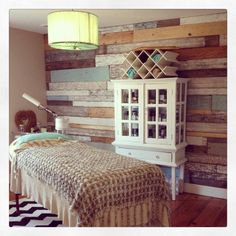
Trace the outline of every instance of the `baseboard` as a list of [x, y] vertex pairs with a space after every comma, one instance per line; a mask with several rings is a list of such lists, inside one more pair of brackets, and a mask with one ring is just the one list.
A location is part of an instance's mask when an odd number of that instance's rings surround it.
[[206, 196], [214, 197], [218, 198], [227, 199], [227, 189], [220, 188], [207, 186], [194, 184], [188, 183], [184, 183], [184, 192], [196, 194]]

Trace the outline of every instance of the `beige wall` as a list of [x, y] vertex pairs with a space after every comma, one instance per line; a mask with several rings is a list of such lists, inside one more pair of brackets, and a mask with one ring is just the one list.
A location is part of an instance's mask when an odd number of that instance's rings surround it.
[[36, 33], [15, 29], [11, 28], [9, 32], [9, 100], [9, 138], [11, 142], [14, 136], [13, 133], [17, 131], [17, 128], [14, 121], [16, 112], [23, 110], [32, 110], [36, 113], [37, 119], [42, 125], [46, 125], [47, 114], [43, 111], [39, 111], [35, 106], [26, 100], [22, 98], [23, 92], [27, 93], [45, 105], [46, 103], [46, 95], [45, 72], [44, 54], [43, 35]]

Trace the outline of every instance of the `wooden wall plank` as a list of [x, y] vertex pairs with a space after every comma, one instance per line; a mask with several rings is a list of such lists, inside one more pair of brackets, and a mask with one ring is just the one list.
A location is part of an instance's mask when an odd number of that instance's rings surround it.
[[67, 69], [84, 68], [93, 68], [95, 65], [95, 59], [86, 59], [84, 60], [79, 60], [63, 61], [59, 61], [47, 63], [45, 64], [46, 70], [47, 71]]
[[227, 13], [217, 13], [219, 14], [214, 14], [204, 15], [188, 17], [181, 17], [180, 20], [180, 24], [182, 25], [187, 24], [200, 23], [211, 22], [226, 21], [227, 19]]
[[190, 78], [188, 84], [188, 88], [227, 88], [227, 77], [206, 77], [200, 78], [196, 77], [194, 78]]
[[209, 123], [191, 122], [187, 122], [186, 129], [186, 130], [192, 132], [204, 132], [221, 133], [227, 133], [227, 124], [225, 123]]
[[80, 117], [64, 116], [69, 119], [69, 124], [72, 123], [79, 124], [92, 125], [96, 125], [100, 124], [98, 125], [109, 126], [114, 127], [114, 119], [110, 118], [98, 118], [84, 117]]
[[114, 108], [104, 108], [98, 107], [100, 108], [94, 107], [92, 108], [88, 108], [88, 115], [89, 117], [100, 118], [114, 118]]
[[113, 65], [117, 65], [117, 64], [119, 65], [123, 63], [125, 59], [125, 55], [123, 54], [107, 54], [103, 55], [96, 55], [95, 62], [96, 62], [96, 66], [102, 66]]
[[227, 47], [225, 46], [218, 47], [220, 46], [216, 47], [206, 47], [188, 48], [184, 48], [174, 49], [170, 50], [179, 53], [179, 56], [176, 58], [180, 61], [193, 60], [205, 59], [218, 58], [226, 58], [227, 56]]
[[51, 105], [47, 107], [52, 110], [58, 114], [59, 115], [64, 115], [66, 114], [68, 116], [75, 116], [84, 117], [88, 117], [89, 111], [88, 113], [88, 108], [86, 107], [78, 107], [58, 105], [56, 106]]
[[227, 68], [227, 58], [215, 58], [213, 59], [205, 59], [195, 60], [181, 61], [179, 64], [178, 70], [188, 70], [205, 69], [223, 69]]
[[207, 47], [211, 47], [220, 46], [220, 35], [212, 35], [210, 36], [205, 36], [205, 46]]
[[188, 95], [187, 100], [187, 109], [193, 109], [191, 110], [196, 109], [194, 110], [198, 109], [205, 110], [210, 110], [212, 105], [212, 97], [208, 95], [203, 95], [199, 96], [195, 95]]
[[84, 82], [93, 81], [91, 82], [98, 81], [108, 81], [109, 79], [109, 69], [106, 65], [105, 67], [97, 67], [89, 68], [75, 69], [63, 70], [59, 70], [51, 71], [51, 81], [54, 82]]
[[50, 106], [72, 106], [72, 104], [73, 106], [72, 101], [61, 101], [51, 100], [47, 100], [47, 105]]
[[86, 101], [91, 102], [113, 102], [114, 100], [114, 96], [112, 95], [91, 95], [87, 96], [68, 96], [68, 100], [84, 102]]
[[227, 89], [225, 88], [198, 88], [200, 89], [196, 88], [198, 89], [188, 89], [187, 93], [189, 94], [187, 95], [226, 95], [227, 93]]
[[[157, 21], [157, 26], [158, 28], [163, 27], [175, 26], [180, 25], [180, 18], [175, 18], [173, 19], [161, 20]], [[154, 26], [153, 28], [155, 28]]]
[[227, 35], [220, 35], [219, 44], [220, 46], [224, 46], [227, 45]]
[[188, 160], [188, 161], [196, 163], [204, 163], [220, 165], [227, 165], [227, 158], [225, 156], [221, 156], [211, 155], [204, 153], [200, 153], [186, 152], [186, 156]]
[[45, 58], [46, 64], [51, 62], [70, 61], [78, 60], [93, 59], [93, 60], [95, 59], [96, 51], [94, 50], [83, 51], [73, 50], [48, 50], [50, 51], [45, 51]]
[[106, 130], [99, 130], [89, 129], [73, 128], [69, 128], [68, 130], [67, 128], [67, 133], [69, 134], [82, 136], [97, 137], [103, 137], [114, 138], [114, 131]]
[[227, 34], [227, 25], [226, 21], [221, 21], [219, 22], [200, 23], [196, 24], [189, 24], [178, 26], [173, 26], [162, 28], [151, 29], [141, 30], [134, 31], [133, 40], [133, 42], [148, 41], [160, 39], [181, 38], [198, 37], [202, 36], [217, 35]]
[[134, 31], [126, 31], [124, 32], [118, 32], [110, 33], [100, 34], [99, 44], [100, 43], [102, 45], [116, 44], [118, 43], [122, 44], [123, 43], [128, 43], [133, 42], [133, 37]]
[[66, 101], [70, 100], [68, 96], [47, 96], [47, 100], [50, 101], [50, 100], [55, 101]]
[[207, 138], [203, 137], [197, 137], [187, 136], [186, 139], [187, 139], [187, 143], [190, 145], [202, 146], [206, 146], [207, 144]]
[[54, 90], [48, 90], [50, 91], [46, 91], [46, 95], [49, 96], [68, 96], [72, 95], [77, 96], [75, 95], [88, 96], [90, 94], [89, 90], [75, 90], [71, 91], [67, 90], [63, 91], [65, 90], [61, 90], [55, 91], [57, 90], [52, 91]]
[[88, 101], [73, 101], [73, 106], [86, 107], [114, 107], [114, 102], [104, 102]]
[[178, 76], [181, 77], [185, 78], [198, 77], [226, 77], [227, 75], [227, 69], [200, 69], [196, 70], [187, 70], [177, 71]]
[[227, 123], [227, 115], [226, 113], [222, 114], [213, 113], [209, 114], [188, 114], [188, 111], [187, 114], [186, 118], [187, 122], [194, 122], [211, 123]]
[[107, 130], [114, 131], [114, 127], [102, 125], [94, 125], [78, 124], [70, 123], [69, 126], [71, 128], [77, 128], [88, 129], [103, 130]]
[[200, 137], [215, 138], [227, 138], [227, 133], [221, 133], [205, 132], [191, 131], [187, 131], [186, 134], [188, 136]]
[[208, 142], [207, 146], [208, 148], [208, 154], [214, 155], [227, 156], [227, 143], [220, 143]]
[[203, 37], [195, 37], [197, 38], [193, 38], [167, 39], [158, 40], [143, 42], [132, 43], [122, 44], [115, 44], [107, 45], [107, 53], [109, 54], [113, 54], [126, 53], [137, 48], [146, 47], [153, 47], [157, 48], [164, 47], [174, 46], [178, 48], [185, 48], [200, 47], [204, 47], [205, 45], [205, 38]]
[[198, 163], [191, 162], [187, 162], [185, 166], [186, 169], [192, 171], [198, 171], [210, 173], [216, 173], [216, 168], [217, 168], [215, 164]]
[[92, 136], [91, 139], [92, 142], [96, 142], [107, 143], [111, 144], [115, 139], [114, 138], [106, 137], [96, 137]]
[[89, 89], [97, 90], [101, 89], [103, 90], [107, 89], [107, 83], [109, 82], [103, 81], [94, 81], [96, 82], [91, 81], [89, 82], [65, 82], [53, 83], [49, 83], [49, 90], [56, 90], [56, 91], [60, 90], [64, 91], [73, 90], [91, 90]]
[[212, 96], [212, 110], [215, 111], [227, 111], [227, 95], [221, 96], [223, 95], [216, 95]]

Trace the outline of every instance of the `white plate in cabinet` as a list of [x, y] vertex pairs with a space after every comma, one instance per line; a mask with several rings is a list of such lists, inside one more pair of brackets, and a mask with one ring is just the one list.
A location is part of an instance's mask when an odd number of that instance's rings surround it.
[[172, 161], [172, 154], [168, 152], [149, 151], [142, 150], [132, 149], [117, 147], [116, 148], [116, 153], [130, 157], [131, 157], [144, 161], [154, 164], [169, 163], [173, 162]]

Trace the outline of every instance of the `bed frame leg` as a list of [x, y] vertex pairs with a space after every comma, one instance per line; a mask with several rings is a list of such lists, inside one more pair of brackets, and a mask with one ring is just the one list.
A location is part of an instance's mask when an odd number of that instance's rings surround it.
[[21, 194], [15, 194], [16, 208], [16, 214], [19, 215], [20, 214], [20, 210], [19, 207], [20, 209], [19, 204], [19, 195]]

